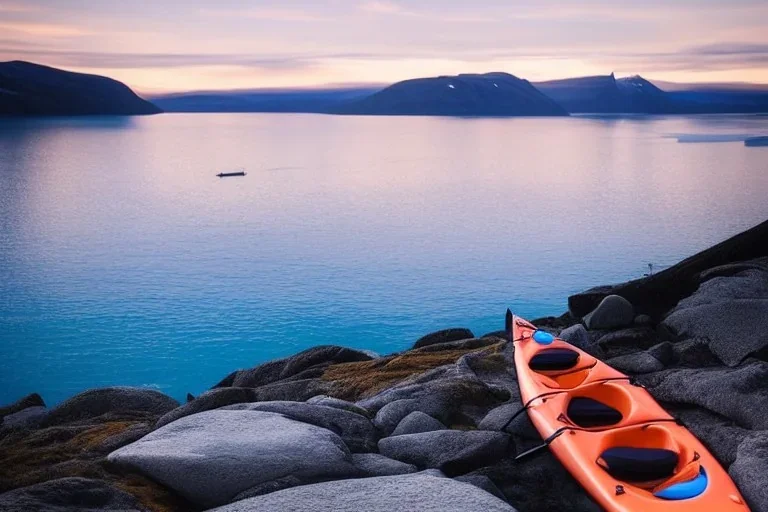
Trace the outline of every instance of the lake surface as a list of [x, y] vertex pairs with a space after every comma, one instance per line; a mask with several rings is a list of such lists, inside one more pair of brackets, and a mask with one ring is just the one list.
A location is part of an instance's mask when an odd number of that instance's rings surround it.
[[[386, 353], [407, 348], [421, 334], [451, 326], [468, 326], [478, 334], [502, 328], [507, 306], [528, 318], [564, 312], [568, 295], [596, 285], [640, 277], [650, 261], [660, 269], [768, 218], [768, 148], [746, 148], [738, 137], [768, 134], [768, 117], [742, 116], [475, 119], [258, 114], [173, 114], [142, 118], [0, 120], [0, 404], [37, 390], [51, 404], [89, 387], [113, 385], [153, 386], [181, 400], [187, 392], [199, 393], [232, 371], [320, 344], [339, 344]], [[218, 179], [216, 172], [245, 166], [247, 177]]]

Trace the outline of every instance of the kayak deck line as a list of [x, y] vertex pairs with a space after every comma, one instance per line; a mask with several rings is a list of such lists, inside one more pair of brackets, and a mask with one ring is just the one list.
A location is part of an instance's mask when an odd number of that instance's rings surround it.
[[728, 474], [702, 443], [687, 429], [682, 421], [666, 412], [636, 379], [620, 372], [580, 349], [536, 327], [508, 310], [506, 324], [509, 341], [514, 344], [514, 360], [523, 405], [500, 430], [504, 431], [514, 419], [525, 411], [543, 440], [542, 444], [516, 455], [515, 460], [521, 460], [547, 447], [596, 502], [609, 512], [674, 512], [697, 508], [697, 512], [748, 512], [749, 508]]

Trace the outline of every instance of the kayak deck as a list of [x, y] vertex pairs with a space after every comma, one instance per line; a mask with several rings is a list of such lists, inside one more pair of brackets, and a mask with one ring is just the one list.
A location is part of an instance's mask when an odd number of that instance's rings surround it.
[[732, 480], [706, 448], [682, 424], [663, 409], [644, 388], [628, 377], [583, 351], [543, 331], [524, 320], [508, 313], [508, 329], [515, 346], [514, 356], [522, 400], [532, 422], [555, 456], [591, 496], [608, 511], [633, 512], [678, 511], [694, 509], [698, 512], [745, 512], [749, 510]]

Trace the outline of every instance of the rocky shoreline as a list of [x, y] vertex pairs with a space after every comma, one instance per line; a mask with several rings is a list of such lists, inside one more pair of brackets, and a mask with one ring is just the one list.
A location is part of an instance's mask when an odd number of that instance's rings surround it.
[[[156, 390], [120, 387], [88, 390], [49, 410], [36, 394], [0, 409], [0, 510], [221, 511], [475, 511], [601, 510], [547, 450], [515, 463], [514, 455], [542, 442], [524, 414], [505, 425], [521, 405], [513, 361], [513, 347], [499, 331], [478, 336], [466, 329], [456, 328], [433, 333], [416, 341], [410, 350], [380, 357], [340, 346], [318, 346], [287, 358], [233, 372], [208, 391], [181, 404]], [[568, 314], [531, 321], [636, 378], [704, 443], [727, 470], [754, 511], [768, 511], [768, 303], [768, 221], [654, 276], [620, 285], [596, 288], [570, 298]]]

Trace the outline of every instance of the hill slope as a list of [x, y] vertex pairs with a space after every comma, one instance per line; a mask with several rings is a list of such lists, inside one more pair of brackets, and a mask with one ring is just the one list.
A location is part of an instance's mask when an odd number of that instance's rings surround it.
[[345, 103], [371, 94], [381, 89], [372, 87], [303, 90], [303, 89], [234, 91], [190, 92], [164, 95], [153, 97], [152, 102], [167, 112], [282, 112], [305, 113], [328, 113]]
[[606, 76], [591, 76], [535, 83], [536, 87], [544, 93], [562, 105], [571, 113], [672, 113], [678, 110], [678, 106], [666, 93], [648, 81], [639, 76], [618, 79], [613, 74]]
[[31, 115], [135, 115], [159, 113], [160, 109], [136, 95], [131, 89], [121, 82], [101, 76], [76, 73], [22, 61], [0, 62], [0, 115], [24, 116]]
[[573, 78], [536, 83], [536, 87], [551, 98], [561, 104], [571, 113], [621, 113], [646, 114], [744, 113], [768, 112], [768, 91], [758, 89], [746, 83], [742, 89], [735, 86], [726, 88], [687, 86], [675, 83], [675, 91], [663, 90], [644, 78], [637, 76], [617, 79], [612, 75]]
[[527, 81], [506, 73], [497, 72], [484, 74], [465, 74], [408, 80], [396, 83], [378, 92], [360, 100], [351, 102], [338, 109], [335, 113], [344, 114], [385, 115], [487, 116], [567, 116], [566, 110], [539, 91]]

